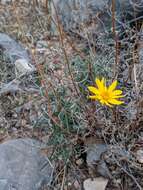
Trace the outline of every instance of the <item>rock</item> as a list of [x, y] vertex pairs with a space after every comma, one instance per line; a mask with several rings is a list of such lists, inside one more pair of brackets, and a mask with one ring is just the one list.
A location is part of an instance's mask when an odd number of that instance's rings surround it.
[[112, 179], [112, 177], [111, 173], [108, 168], [106, 162], [103, 160], [99, 161], [99, 163], [97, 165], [97, 172], [103, 177], [110, 179]]
[[[54, 4], [56, 8], [55, 12], [54, 6], [52, 6], [52, 15], [55, 19], [56, 21], [56, 12], [58, 13], [61, 22], [63, 26], [65, 31], [71, 32], [72, 31], [76, 33], [76, 31], [78, 31], [77, 33], [83, 36], [87, 33], [92, 32], [92, 34], [99, 35], [105, 34], [110, 32], [112, 28], [112, 13], [111, 9], [112, 5], [112, 0], [79, 0], [78, 1], [74, 0], [54, 0]], [[127, 22], [128, 20], [130, 24], [134, 22], [133, 20], [138, 20], [135, 18], [143, 16], [142, 7], [143, 9], [143, 1], [141, 0], [116, 0], [115, 3], [116, 25], [120, 35], [120, 31], [126, 28], [128, 28], [128, 24]]]
[[[56, 8], [56, 10], [55, 12], [54, 7], [52, 7], [52, 14], [56, 21], [56, 12], [57, 11], [58, 14], [61, 22], [65, 31], [70, 32], [80, 32], [80, 36], [81, 34], [82, 38], [85, 34], [84, 27], [88, 31], [96, 30], [97, 33], [99, 27], [101, 32], [101, 27], [100, 29], [101, 22], [95, 17], [99, 17], [97, 15], [98, 12], [103, 11], [107, 4], [107, 0], [97, 1], [99, 0], [87, 0], [89, 1], [83, 0], [78, 1], [72, 0], [54, 0], [54, 4]], [[92, 27], [92, 26], [93, 25], [87, 24], [93, 20], [91, 19], [96, 19], [96, 20], [98, 23]], [[79, 30], [80, 26], [82, 29], [80, 30], [82, 31], [77, 31], [77, 27]]]
[[87, 149], [87, 161], [88, 165], [90, 165], [94, 164], [101, 159], [101, 155], [105, 152], [106, 152], [108, 147], [107, 146], [106, 144], [91, 144], [93, 145], [89, 145]]
[[106, 163], [102, 157], [103, 153], [104, 153], [108, 150], [108, 146], [105, 144], [90, 144], [89, 146], [88, 144], [87, 151], [87, 156], [86, 160], [89, 167], [92, 169], [94, 168], [95, 171], [102, 176], [106, 178], [112, 178], [112, 176], [108, 168]]
[[143, 164], [143, 148], [138, 150], [137, 149], [136, 156], [139, 163]]
[[15, 61], [15, 66], [17, 74], [17, 75], [21, 75], [28, 74], [29, 72], [29, 74], [36, 70], [37, 69], [33, 68], [35, 67], [30, 64], [29, 63], [26, 59], [19, 59]]
[[[4, 81], [0, 87], [0, 94], [2, 94], [6, 92], [12, 92], [13, 94], [13, 91], [23, 90], [23, 87], [18, 85], [19, 81], [20, 81], [20, 77], [25, 75], [26, 78], [29, 74], [29, 76], [30, 78], [32, 73], [33, 74], [36, 70], [35, 66], [31, 64], [31, 59], [27, 51], [23, 48], [21, 44], [17, 42], [9, 36], [7, 34], [1, 33], [0, 34], [0, 54], [2, 54], [4, 58], [3, 58], [0, 66], [4, 72], [7, 74], [3, 76], [8, 76], [8, 79], [5, 77]], [[27, 80], [21, 79], [21, 83], [22, 83], [24, 87], [25, 84], [28, 90], [28, 85], [30, 85], [30, 80], [28, 84], [27, 82], [28, 82], [27, 78], [25, 79]], [[34, 85], [34, 80], [33, 83]], [[4, 67], [3, 65], [4, 63]], [[17, 78], [17, 82], [16, 80]]]
[[17, 42], [9, 36], [7, 34], [1, 33], [0, 34], [0, 49], [2, 53], [3, 54], [8, 58], [10, 59], [11, 63], [15, 63], [15, 61], [19, 59], [24, 59], [28, 61], [26, 62], [30, 62], [30, 58], [28, 52], [23, 48], [21, 44]]
[[88, 144], [87, 153], [87, 160], [86, 158], [87, 163], [90, 168], [91, 169], [95, 168], [94, 169], [97, 173], [106, 178], [112, 178], [112, 176], [108, 168], [106, 163], [102, 157], [103, 154], [108, 150], [108, 146], [105, 144], [90, 144], [89, 146]]
[[10, 140], [1, 144], [0, 147], [1, 156], [0, 157], [0, 190], [39, 190], [43, 185], [47, 185], [50, 184], [51, 180], [52, 180], [53, 168], [50, 162], [47, 157], [41, 154], [40, 149], [42, 145], [39, 141], [34, 140], [30, 139], [18, 139], [14, 140]]
[[100, 177], [96, 178], [92, 179], [94, 180], [88, 179], [87, 178], [84, 182], [84, 186], [83, 184], [84, 187], [84, 190], [105, 190], [106, 187], [108, 182], [108, 179], [102, 178], [103, 177]]
[[17, 94], [15, 93], [22, 90], [19, 86], [19, 81], [18, 80], [14, 80], [14, 81], [9, 82], [11, 83], [5, 84], [0, 88], [0, 95], [3, 95], [8, 93], [15, 94]]
[[11, 3], [13, 1], [11, 0], [0, 0], [0, 4], [4, 5], [8, 3]]

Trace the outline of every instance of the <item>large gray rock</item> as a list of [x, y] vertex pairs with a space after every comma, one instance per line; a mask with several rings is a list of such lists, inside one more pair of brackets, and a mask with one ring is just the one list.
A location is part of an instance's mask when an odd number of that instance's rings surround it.
[[[112, 0], [53, 0], [58, 14], [61, 22], [64, 27], [64, 30], [69, 31], [74, 31], [74, 33], [77, 29], [81, 28], [80, 32], [82, 33], [85, 28], [88, 32], [90, 30], [93, 32], [97, 33], [102, 32], [106, 33], [110, 32], [112, 25], [112, 13], [111, 9], [112, 5]], [[141, 0], [115, 0], [116, 22], [117, 30], [121, 30], [126, 27], [128, 25], [127, 21], [131, 22], [138, 17], [143, 16], [143, 1]], [[53, 5], [52, 12], [54, 18], [56, 14], [54, 10], [54, 6]]]
[[105, 144], [91, 144], [93, 145], [88, 145], [87, 152], [87, 161], [88, 165], [92, 165], [93, 164], [101, 159], [101, 155], [108, 150], [108, 146]]
[[11, 140], [4, 143], [0, 145], [0, 190], [40, 190], [44, 184], [49, 184], [51, 181], [53, 172], [53, 168], [48, 159], [48, 158], [40, 153], [41, 144], [37, 141], [30, 139], [19, 139], [15, 140]]
[[111, 174], [106, 164], [106, 163], [102, 157], [107, 151], [109, 147], [105, 144], [89, 144], [87, 148], [87, 160], [86, 158], [87, 164], [88, 166], [93, 169], [93, 167], [95, 171], [96, 169], [96, 172], [106, 178], [112, 178]]
[[26, 62], [30, 62], [30, 58], [28, 53], [26, 49], [19, 43], [12, 38], [8, 35], [4, 33], [0, 33], [0, 52], [6, 56], [8, 58], [9, 58], [12, 63], [13, 63], [17, 60], [20, 59], [24, 59], [28, 61]]
[[[24, 76], [29, 77], [27, 76], [31, 77], [31, 73], [32, 75], [36, 69], [34, 65], [32, 64], [32, 60], [28, 52], [21, 44], [21, 43], [12, 38], [8, 35], [0, 32], [0, 56], [2, 56], [2, 58], [0, 61], [0, 70], [2, 74], [0, 78], [0, 79], [2, 82], [0, 88], [0, 94], [11, 92], [16, 92], [19, 90], [23, 90], [24, 84], [28, 89], [28, 83], [29, 85], [31, 80], [30, 78], [29, 83], [28, 82], [27, 77], [25, 81], [22, 78], [21, 82], [23, 84], [23, 88], [19, 83], [20, 79], [21, 78]], [[26, 84], [27, 81], [27, 85]]]

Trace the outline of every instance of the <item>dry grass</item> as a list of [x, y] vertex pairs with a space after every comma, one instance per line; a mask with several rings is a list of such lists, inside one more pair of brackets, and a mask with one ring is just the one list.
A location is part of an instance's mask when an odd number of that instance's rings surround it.
[[[5, 6], [0, 6], [0, 19], [1, 31], [11, 35], [22, 43], [29, 51], [32, 56], [32, 63], [37, 67], [37, 72], [28, 78], [24, 77], [20, 78], [21, 90], [13, 94], [9, 93], [0, 96], [0, 142], [10, 138], [29, 137], [35, 138], [47, 143], [47, 149], [46, 153], [51, 155], [51, 159], [57, 161], [55, 172], [55, 177], [51, 189], [70, 190], [76, 190], [75, 186], [81, 187], [82, 181], [86, 178], [90, 176], [90, 172], [87, 168], [83, 150], [88, 139], [101, 139], [110, 146], [110, 150], [106, 155], [106, 162], [113, 177], [107, 189], [129, 189], [133, 190], [138, 189], [142, 190], [143, 184], [142, 178], [143, 174], [142, 165], [136, 160], [136, 151], [142, 147], [143, 136], [142, 127], [142, 81], [142, 66], [138, 58], [138, 34], [133, 28], [134, 37], [134, 42], [129, 42], [133, 35], [129, 35], [119, 43], [117, 40], [117, 35], [114, 26], [114, 13], [113, 15], [113, 23], [114, 39], [98, 39], [98, 49], [94, 47], [92, 42], [88, 38], [88, 49], [83, 39], [74, 42], [64, 31], [57, 16], [57, 29], [60, 34], [56, 37], [51, 37], [49, 28], [50, 24], [50, 18], [48, 10], [34, 1], [30, 3], [20, 3], [16, 2]], [[117, 78], [121, 87], [126, 95], [125, 100], [125, 105], [112, 109], [102, 107], [97, 103], [90, 102], [86, 99], [87, 93], [86, 85], [93, 84], [95, 76], [105, 76], [109, 82]], [[9, 82], [15, 78], [14, 72], [7, 62], [4, 57], [0, 57], [0, 80], [1, 84]], [[82, 164], [77, 164], [81, 158]], [[37, 91], [30, 91], [31, 87]], [[114, 4], [111, 10], [114, 12]], [[115, 181], [120, 181], [118, 185]]]

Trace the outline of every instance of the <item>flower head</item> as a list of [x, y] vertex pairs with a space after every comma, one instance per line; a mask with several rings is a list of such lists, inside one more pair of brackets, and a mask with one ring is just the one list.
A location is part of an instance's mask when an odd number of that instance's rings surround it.
[[112, 107], [112, 105], [119, 105], [125, 103], [122, 101], [118, 100], [118, 98], [121, 98], [125, 96], [123, 95], [122, 94], [122, 90], [116, 90], [117, 84], [117, 80], [113, 81], [111, 85], [107, 87], [106, 84], [106, 82], [104, 78], [101, 79], [103, 80], [99, 80], [97, 77], [95, 81], [95, 82], [97, 86], [97, 88], [93, 86], [88, 86], [88, 90], [95, 95], [92, 95], [88, 96], [89, 98], [93, 100], [98, 100], [103, 106], [104, 104], [109, 106]]

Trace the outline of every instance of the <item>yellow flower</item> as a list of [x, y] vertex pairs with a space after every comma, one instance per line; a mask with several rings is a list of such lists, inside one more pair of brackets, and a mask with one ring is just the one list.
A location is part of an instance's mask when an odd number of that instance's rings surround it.
[[117, 82], [117, 80], [115, 80], [108, 88], [106, 85], [106, 81], [103, 77], [102, 80], [99, 80], [98, 77], [95, 81], [95, 82], [97, 86], [97, 88], [93, 86], [88, 86], [88, 90], [94, 94], [95, 95], [91, 95], [87, 97], [93, 100], [98, 100], [103, 106], [104, 104], [109, 106], [112, 107], [112, 105], [119, 105], [125, 103], [122, 101], [116, 99], [124, 97], [124, 95], [122, 95], [122, 90], [116, 90]]

